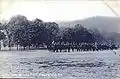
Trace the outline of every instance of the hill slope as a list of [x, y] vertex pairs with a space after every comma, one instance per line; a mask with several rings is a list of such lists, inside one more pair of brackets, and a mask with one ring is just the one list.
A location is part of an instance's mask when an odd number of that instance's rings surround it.
[[77, 24], [81, 24], [85, 27], [90, 28], [96, 28], [101, 31], [114, 32], [120, 32], [120, 18], [114, 17], [110, 17], [96, 16], [97, 17], [92, 17], [81, 20], [70, 21], [68, 22], [58, 22], [59, 26], [62, 27], [71, 27]]

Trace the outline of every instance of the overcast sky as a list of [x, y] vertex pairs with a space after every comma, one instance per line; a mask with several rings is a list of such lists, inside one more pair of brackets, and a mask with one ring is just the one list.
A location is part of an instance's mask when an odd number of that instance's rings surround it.
[[[80, 1], [76, 0], [77, 1], [73, 0], [51, 0], [47, 1], [41, 0], [0, 0], [0, 19], [4, 19], [8, 20], [11, 16], [21, 14], [21, 15], [25, 15], [27, 18], [31, 20], [35, 18], [39, 18], [43, 20], [44, 21], [69, 21], [73, 20], [82, 19], [89, 17], [96, 16], [114, 16], [112, 17], [116, 16], [109, 8], [104, 5], [102, 1], [87, 1], [83, 0], [85, 1], [79, 0]], [[116, 11], [119, 6], [118, 4], [117, 4], [113, 5], [111, 5]], [[111, 1], [107, 1], [111, 4], [111, 3], [115, 3], [117, 2]]]

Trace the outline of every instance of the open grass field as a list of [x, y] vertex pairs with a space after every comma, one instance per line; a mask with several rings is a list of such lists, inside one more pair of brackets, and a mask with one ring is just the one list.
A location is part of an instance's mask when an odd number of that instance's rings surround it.
[[0, 77], [3, 78], [11, 78], [9, 77], [16, 78], [32, 78], [51, 79], [120, 79], [120, 49], [116, 50], [99, 51], [77, 52], [63, 52], [59, 53], [55, 52], [50, 52], [46, 50], [37, 50], [19, 51], [1, 51], [0, 54]]

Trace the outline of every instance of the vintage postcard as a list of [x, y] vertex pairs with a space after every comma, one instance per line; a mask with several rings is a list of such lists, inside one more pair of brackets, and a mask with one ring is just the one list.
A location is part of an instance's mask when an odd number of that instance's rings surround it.
[[0, 78], [7, 78], [11, 79], [16, 78], [20, 79], [25, 78], [30, 79], [28, 78], [39, 79], [120, 79], [120, 0], [0, 0]]

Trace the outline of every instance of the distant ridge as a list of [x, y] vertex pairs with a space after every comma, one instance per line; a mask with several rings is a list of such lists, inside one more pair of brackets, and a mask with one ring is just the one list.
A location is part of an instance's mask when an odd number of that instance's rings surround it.
[[91, 17], [84, 19], [79, 20], [69, 21], [63, 22], [65, 21], [57, 22], [58, 23], [60, 27], [71, 27], [77, 24], [82, 24], [84, 27], [89, 28], [96, 28], [100, 31], [112, 32], [116, 32], [120, 33], [120, 18], [118, 17], [114, 17], [100, 16], [94, 16], [96, 17]]

